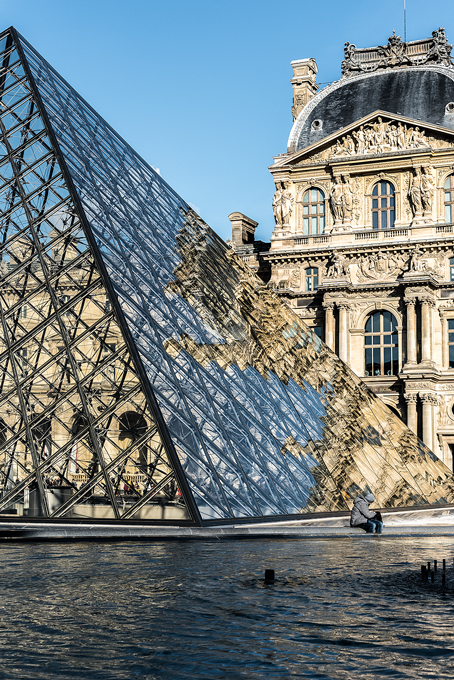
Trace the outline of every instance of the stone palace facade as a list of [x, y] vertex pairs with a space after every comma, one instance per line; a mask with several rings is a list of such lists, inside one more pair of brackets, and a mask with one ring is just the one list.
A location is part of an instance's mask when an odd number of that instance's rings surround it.
[[277, 156], [271, 170], [276, 186], [273, 202], [275, 225], [270, 244], [254, 241], [255, 222], [238, 212], [231, 215], [234, 248], [365, 382], [418, 434], [429, 447], [453, 470], [454, 425], [454, 68], [444, 28], [437, 31], [428, 39], [405, 43], [393, 33], [386, 46], [362, 49], [346, 42], [341, 79], [318, 91], [316, 82], [317, 66], [314, 58], [293, 61], [293, 123], [287, 151]]

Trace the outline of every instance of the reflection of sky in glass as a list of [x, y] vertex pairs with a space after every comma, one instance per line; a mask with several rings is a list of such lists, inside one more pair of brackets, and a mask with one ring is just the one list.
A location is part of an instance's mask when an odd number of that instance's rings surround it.
[[[344, 479], [339, 493], [340, 474], [335, 461], [350, 454], [338, 433], [343, 423], [331, 421], [326, 407], [337, 390], [325, 369], [319, 392], [302, 379], [283, 382], [272, 369], [265, 379], [252, 362], [242, 371], [234, 359], [221, 368], [214, 351], [242, 351], [254, 330], [233, 307], [232, 290], [240, 284], [240, 275], [227, 261], [225, 245], [189, 208], [151, 167], [146, 164], [27, 44], [23, 43], [31, 69], [109, 275], [203, 519], [291, 514], [314, 509], [309, 497], [317, 483], [325, 489], [325, 510], [345, 508], [348, 495], [369, 486], [355, 461], [349, 461], [350, 473], [356, 483]], [[295, 350], [309, 348], [317, 356], [322, 350], [321, 340], [296, 320], [282, 325], [280, 338]], [[374, 412], [367, 423], [372, 432], [366, 447], [382, 466], [381, 446], [388, 446], [387, 456], [396, 456], [397, 440], [390, 443]], [[188, 251], [195, 258], [211, 257], [213, 281], [201, 281], [184, 256]], [[212, 293], [211, 301], [204, 299], [199, 287]], [[203, 360], [196, 360], [192, 354], [200, 349]], [[174, 288], [177, 282], [185, 289], [182, 295]], [[193, 347], [193, 352], [183, 350], [182, 342]], [[356, 446], [360, 440], [360, 433], [351, 436]], [[377, 429], [382, 431], [381, 441], [377, 444]], [[323, 462], [330, 460], [332, 471]], [[217, 266], [226, 267], [220, 275]], [[335, 453], [330, 441], [336, 441]]]

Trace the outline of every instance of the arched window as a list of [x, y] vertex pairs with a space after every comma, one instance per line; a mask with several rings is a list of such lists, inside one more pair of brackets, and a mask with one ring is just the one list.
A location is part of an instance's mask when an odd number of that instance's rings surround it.
[[397, 321], [395, 317], [389, 311], [376, 311], [368, 318], [365, 328], [365, 376], [386, 376], [397, 375], [398, 371], [398, 344]]
[[454, 175], [450, 175], [446, 180], [444, 187], [445, 192], [444, 195], [445, 217], [445, 222], [454, 222]]
[[306, 292], [315, 291], [318, 289], [318, 268], [313, 267], [305, 269], [306, 283]]
[[394, 186], [389, 182], [385, 181], [381, 181], [374, 186], [372, 193], [372, 221], [373, 229], [384, 229], [393, 228], [395, 223], [395, 193]]
[[310, 188], [304, 193], [303, 200], [303, 233], [306, 235], [323, 234], [325, 229], [325, 195], [323, 191], [315, 188]]

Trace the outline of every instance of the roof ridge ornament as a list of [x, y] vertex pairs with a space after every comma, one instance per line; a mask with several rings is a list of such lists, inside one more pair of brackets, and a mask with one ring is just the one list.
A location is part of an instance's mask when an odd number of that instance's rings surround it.
[[383, 69], [416, 66], [429, 63], [434, 64], [442, 64], [448, 66], [454, 66], [451, 54], [453, 47], [448, 41], [444, 28], [440, 28], [432, 32], [432, 37], [417, 41], [403, 42], [393, 29], [393, 34], [389, 37], [387, 45], [367, 48], [358, 48], [350, 42], [344, 43], [344, 59], [342, 63], [342, 78], [350, 77], [362, 72], [371, 72]]

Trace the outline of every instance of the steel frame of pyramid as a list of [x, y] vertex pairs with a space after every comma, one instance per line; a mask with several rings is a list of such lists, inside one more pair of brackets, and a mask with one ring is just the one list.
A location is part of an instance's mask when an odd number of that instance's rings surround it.
[[361, 491], [373, 491], [382, 508], [454, 502], [454, 486], [451, 473], [416, 437], [235, 255], [182, 199], [151, 169], [12, 27], [0, 35], [0, 152], [0, 317], [0, 512], [49, 521], [138, 522], [198, 525], [293, 519], [312, 513], [348, 510], [351, 499]]

